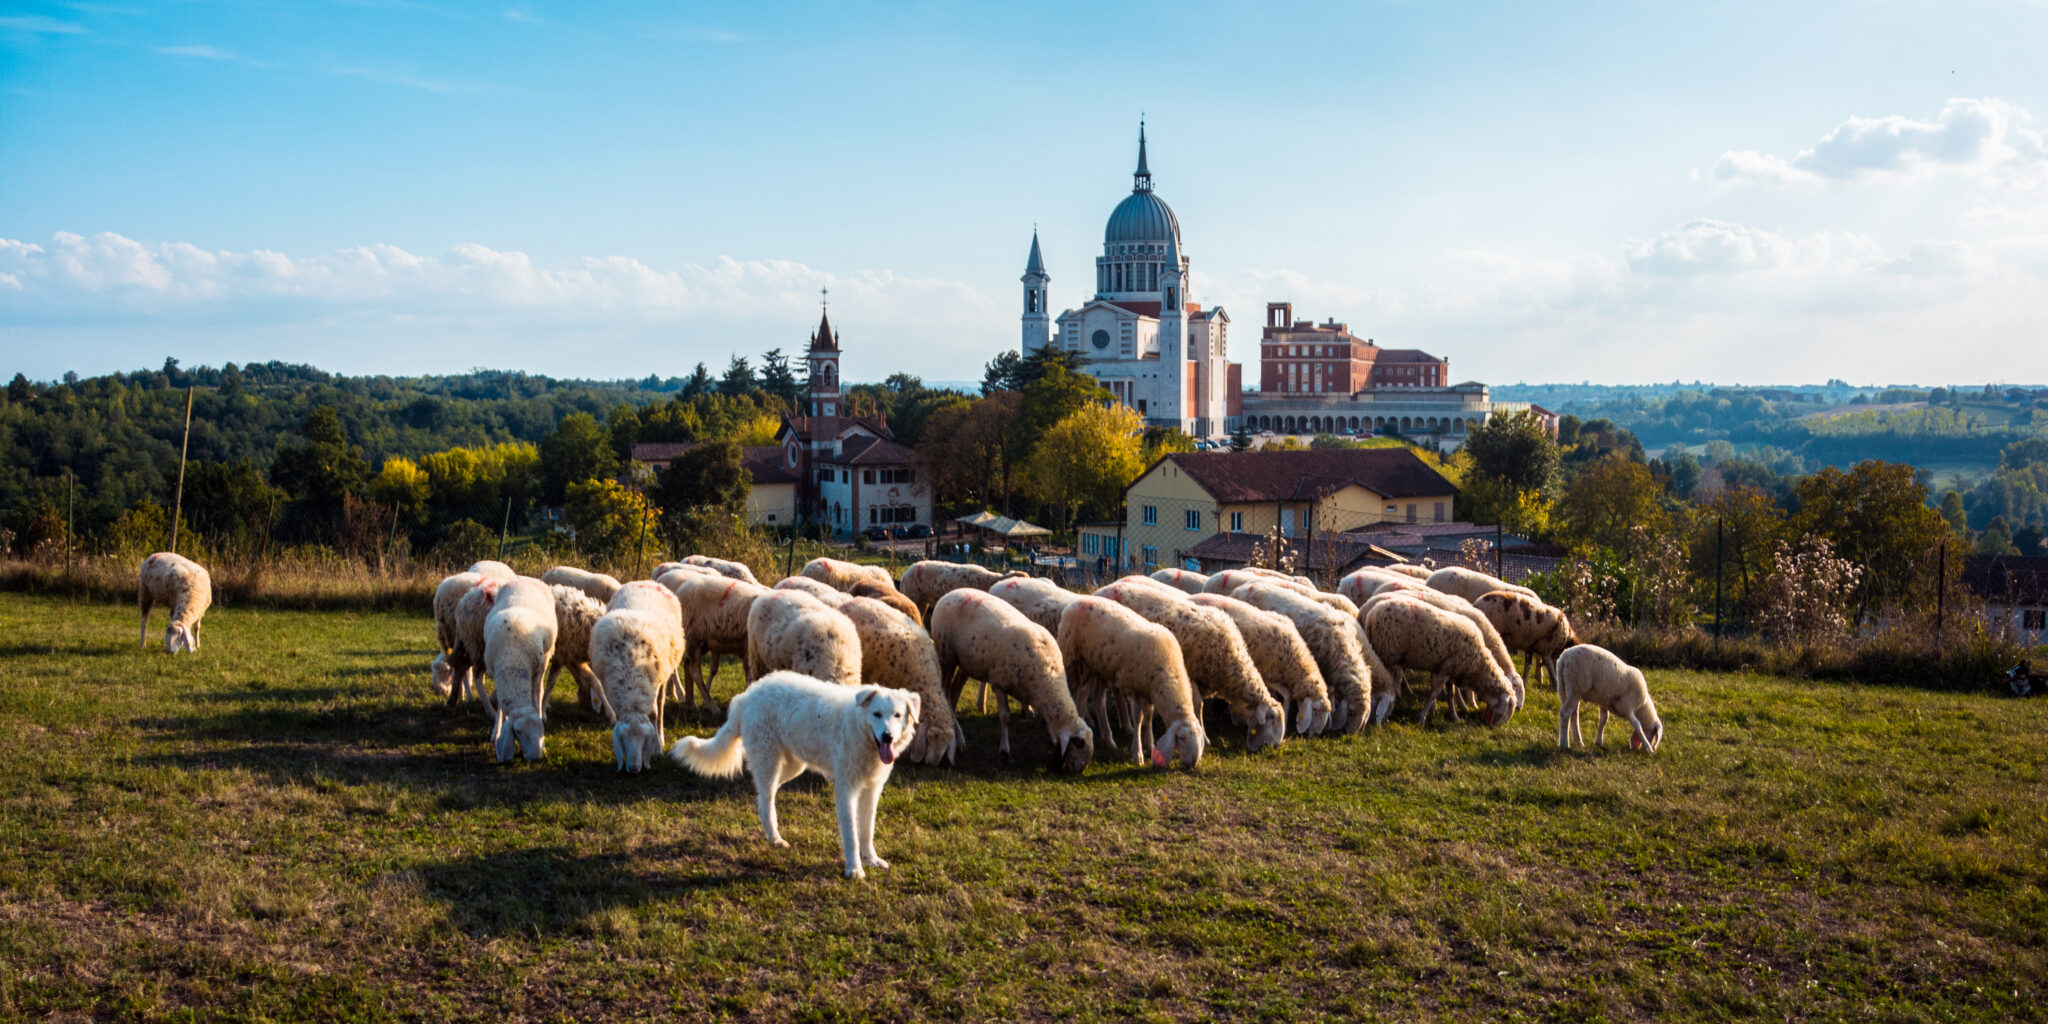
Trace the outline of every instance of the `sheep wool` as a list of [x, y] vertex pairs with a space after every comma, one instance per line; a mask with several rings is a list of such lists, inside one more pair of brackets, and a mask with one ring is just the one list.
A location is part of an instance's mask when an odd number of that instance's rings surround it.
[[457, 656], [457, 608], [463, 597], [484, 577], [474, 572], [464, 571], [444, 578], [437, 586], [432, 604], [439, 652], [431, 666], [432, 683], [437, 693], [447, 695], [456, 683], [456, 676], [460, 674], [463, 685], [467, 684], [470, 667], [465, 656]]
[[698, 554], [692, 554], [681, 560], [686, 565], [702, 567], [732, 579], [758, 585], [759, 581], [749, 567], [740, 562]]
[[993, 584], [1003, 579], [1024, 576], [1022, 572], [1000, 573], [975, 564], [952, 563], [940, 560], [925, 560], [914, 563], [906, 569], [898, 587], [902, 594], [917, 605], [927, 616], [932, 605], [948, 593], [961, 589], [988, 591]]
[[1581, 702], [1598, 707], [1601, 713], [1595, 743], [1602, 746], [1605, 726], [1610, 713], [1632, 724], [1631, 748], [1656, 752], [1665, 731], [1642, 672], [1602, 647], [1582, 643], [1565, 650], [1556, 658], [1555, 675], [1560, 704], [1559, 719], [1559, 747], [1567, 750], [1573, 742], [1583, 748], [1584, 743], [1578, 720]]
[[1237, 626], [1263, 682], [1274, 699], [1294, 710], [1295, 732], [1305, 736], [1319, 735], [1328, 725], [1332, 709], [1325, 680], [1305, 642], [1291, 620], [1279, 614], [1262, 610], [1227, 595], [1203, 593], [1191, 597], [1196, 604], [1228, 614]]
[[838, 611], [853, 623], [861, 648], [862, 683], [907, 691], [920, 695], [923, 710], [907, 752], [913, 761], [929, 764], [952, 763], [964, 737], [945, 694], [935, 642], [918, 623], [899, 610], [876, 598], [850, 597], [838, 606]]
[[1433, 589], [1460, 597], [1468, 601], [1475, 601], [1486, 593], [1503, 590], [1521, 593], [1536, 598], [1534, 592], [1525, 587], [1509, 584], [1491, 575], [1461, 566], [1450, 566], [1434, 571], [1425, 582]]
[[[1108, 721], [1108, 698], [1113, 694], [1134, 703], [1133, 760], [1143, 764], [1149, 747], [1152, 765], [1163, 768], [1177, 759], [1191, 769], [1198, 763], [1207, 744], [1182, 654], [1173, 634], [1114, 602], [1097, 597], [1083, 597], [1063, 611], [1057, 641], [1074, 692], [1084, 704], [1093, 707], [1105, 741], [1114, 744]], [[1150, 720], [1156, 711], [1163, 725], [1156, 744], [1150, 740]]]
[[1483, 724], [1497, 727], [1506, 723], [1518, 706], [1514, 690], [1476, 626], [1464, 616], [1404, 594], [1397, 594], [1372, 601], [1363, 618], [1363, 627], [1371, 647], [1396, 675], [1395, 686], [1401, 683], [1401, 670], [1430, 671], [1434, 685], [1419, 721], [1426, 722], [1445, 686], [1465, 687], [1481, 699]]
[[816, 580], [843, 592], [848, 591], [856, 581], [868, 580], [880, 585], [895, 587], [895, 581], [886, 569], [876, 566], [862, 565], [824, 557], [808, 561], [799, 574]]
[[1063, 588], [1050, 580], [1026, 577], [999, 581], [990, 587], [989, 593], [1020, 611], [1026, 618], [1046, 631], [1049, 635], [1056, 634], [1060, 615], [1067, 606], [1080, 599], [1081, 595]]
[[612, 712], [615, 765], [619, 770], [636, 773], [652, 765], [665, 748], [663, 704], [667, 682], [678, 670], [685, 647], [680, 607], [673, 592], [651, 581], [639, 581], [622, 586], [592, 630], [591, 663], [602, 685], [606, 702]]
[[1415, 600], [1457, 615], [1472, 623], [1490, 655], [1509, 682], [1514, 693], [1518, 710], [1525, 701], [1524, 681], [1516, 670], [1512, 654], [1488, 618], [1470, 602], [1458, 597], [1425, 587], [1421, 588], [1392, 590], [1367, 602], [1366, 608], [1377, 602], [1388, 600]]
[[147, 648], [148, 618], [154, 605], [165, 605], [167, 613], [165, 648], [172, 654], [199, 651], [200, 620], [210, 606], [212, 597], [210, 577], [206, 569], [190, 559], [170, 552], [157, 552], [145, 558], [139, 570], [138, 600], [141, 622], [140, 647]]
[[1151, 574], [1150, 578], [1156, 581], [1167, 585], [1190, 595], [1204, 592], [1209, 579], [1208, 575], [1177, 568], [1162, 568]]
[[590, 665], [590, 637], [596, 622], [605, 612], [605, 605], [593, 599], [584, 591], [559, 584], [549, 585], [555, 601], [556, 638], [554, 652], [549, 662], [546, 686], [542, 687], [544, 696], [551, 693], [555, 677], [566, 668], [578, 687], [578, 704], [609, 717], [601, 685]]
[[564, 585], [580, 590], [598, 602], [608, 602], [621, 585], [619, 580], [606, 574], [593, 572], [570, 566], [555, 566], [539, 577], [542, 583]]
[[[713, 573], [671, 573], [662, 577], [679, 602], [685, 642], [682, 664], [685, 698], [691, 704], [716, 712], [710, 684], [723, 657], [730, 656], [744, 660], [747, 652], [748, 622], [754, 601], [769, 588]], [[702, 661], [707, 655], [712, 660], [707, 671]]]
[[1533, 673], [1548, 672], [1555, 687], [1555, 658], [1579, 642], [1565, 612], [1528, 595], [1502, 590], [1482, 595], [1474, 604], [1475, 608], [1488, 619], [1510, 651], [1525, 653], [1523, 676], [1534, 679]]
[[1099, 590], [1096, 595], [1115, 602], [1171, 632], [1179, 645], [1186, 671], [1198, 697], [1220, 697], [1247, 722], [1247, 750], [1256, 751], [1281, 743], [1285, 735], [1285, 711], [1270, 694], [1233, 619], [1223, 611], [1194, 604], [1186, 593], [1141, 576], [1142, 583], [1121, 581]]
[[1372, 650], [1357, 619], [1303, 593], [1299, 588], [1269, 578], [1240, 586], [1229, 595], [1260, 609], [1281, 614], [1293, 623], [1316, 660], [1326, 682], [1332, 704], [1331, 723], [1340, 733], [1357, 733], [1367, 722], [1382, 723], [1391, 709], [1396, 693], [1387, 669]]
[[502, 764], [522, 752], [529, 761], [544, 758], [544, 724], [546, 707], [543, 686], [555, 648], [557, 632], [555, 612], [556, 598], [549, 585], [528, 579], [515, 579], [503, 585], [484, 626], [485, 666], [493, 682], [497, 710], [492, 732], [494, 753]]
[[772, 590], [756, 597], [748, 613], [746, 667], [749, 682], [773, 671], [788, 670], [843, 685], [858, 685], [862, 678], [860, 641], [852, 622], [833, 607], [799, 590]]
[[907, 616], [921, 628], [924, 622], [924, 616], [918, 605], [895, 588], [882, 586], [871, 580], [863, 580], [855, 583], [848, 591], [849, 596], [870, 598], [884, 603]]
[[1051, 742], [1050, 761], [1059, 769], [1073, 774], [1084, 770], [1094, 757], [1094, 732], [1081, 716], [1068, 685], [1067, 666], [1056, 638], [1004, 600], [968, 588], [943, 595], [933, 606], [929, 620], [945, 694], [944, 705], [954, 706], [968, 678], [979, 679], [998, 692], [997, 707], [1002, 739], [997, 752], [1006, 760], [1010, 757], [1008, 699], [1013, 697], [1036, 711], [1044, 723]]

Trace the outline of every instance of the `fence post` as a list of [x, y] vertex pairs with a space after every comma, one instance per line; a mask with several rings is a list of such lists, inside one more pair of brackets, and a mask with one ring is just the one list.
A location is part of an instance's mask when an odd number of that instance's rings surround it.
[[1715, 627], [1714, 634], [1717, 645], [1722, 638], [1722, 603], [1724, 534], [1725, 520], [1717, 516], [1716, 555], [1715, 616]]
[[640, 517], [640, 528], [634, 570], [634, 579], [638, 578], [638, 572], [642, 571], [645, 561], [645, 538], [650, 509], [644, 508]]
[[1496, 542], [1494, 550], [1495, 556], [1495, 578], [1504, 580], [1503, 567], [1502, 546], [1504, 542], [1504, 524], [1496, 522]]
[[512, 498], [508, 496], [501, 528], [501, 535], [497, 553], [497, 560], [502, 561], [504, 557], [505, 548], [509, 531], [509, 516], [512, 504]]
[[174, 500], [174, 515], [170, 528], [170, 533], [166, 548], [170, 553], [176, 553], [177, 539], [182, 510], [182, 488], [185, 475], [194, 394], [196, 390], [196, 386], [188, 386], [188, 400], [185, 415], [183, 439], [181, 443], [181, 450], [179, 472]]
[[1939, 550], [1937, 578], [1937, 615], [1936, 646], [1937, 652], [1943, 647], [1945, 620], [1946, 565], [1947, 537], [1943, 536]]
[[67, 482], [67, 504], [65, 546], [65, 574], [68, 592], [72, 574], [74, 517], [75, 493], [75, 474], [68, 466], [66, 470]]

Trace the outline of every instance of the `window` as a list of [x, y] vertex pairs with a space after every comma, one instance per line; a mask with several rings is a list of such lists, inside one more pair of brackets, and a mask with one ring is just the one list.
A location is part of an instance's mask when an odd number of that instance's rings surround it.
[[1192, 531], [1198, 531], [1200, 528], [1200, 513], [1196, 510], [1190, 509], [1185, 511], [1185, 529]]
[[1158, 564], [1157, 546], [1145, 545], [1142, 549], [1142, 563], [1145, 569], [1156, 569]]
[[1083, 554], [1090, 555], [1098, 554], [1098, 541], [1096, 536], [1092, 534], [1083, 534], [1081, 538], [1081, 549]]
[[1445, 502], [1436, 502], [1434, 505], [1434, 521], [1440, 523], [1445, 521]]
[[1142, 507], [1142, 520], [1145, 525], [1157, 525], [1157, 507], [1149, 504]]
[[871, 506], [869, 510], [869, 521], [871, 525], [879, 522], [879, 509]]
[[1243, 512], [1232, 512], [1229, 519], [1231, 532], [1243, 532]]
[[2048, 628], [2048, 609], [2027, 609], [2022, 612], [2022, 628], [2029, 631], [2041, 631]]
[[863, 470], [863, 484], [874, 484], [876, 481], [875, 471], [871, 469]]
[[840, 481], [842, 483], [850, 483], [851, 477], [850, 470], [841, 470]]
[[1417, 511], [1417, 506], [1411, 503], [1406, 506], [1406, 521], [1411, 524], [1418, 522]]

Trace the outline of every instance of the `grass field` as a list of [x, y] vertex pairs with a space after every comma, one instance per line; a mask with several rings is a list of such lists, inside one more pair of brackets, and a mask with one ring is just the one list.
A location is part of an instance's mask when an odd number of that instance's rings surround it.
[[2041, 1020], [2048, 874], [2045, 702], [1700, 674], [1652, 673], [1668, 733], [1660, 754], [1632, 754], [1614, 729], [1605, 752], [1558, 754], [1550, 695], [1502, 729], [1406, 725], [1249, 756], [1227, 738], [1191, 773], [1099, 763], [1081, 778], [1043, 774], [1044, 734], [1025, 718], [1017, 767], [995, 764], [993, 718], [966, 716], [971, 750], [956, 770], [902, 766], [882, 800], [878, 848], [896, 867], [857, 884], [841, 880], [829, 789], [812, 779], [794, 784], [780, 804], [791, 849], [771, 851], [758, 835], [748, 783], [707, 783], [670, 764], [637, 778], [613, 774], [608, 736], [591, 717], [559, 703], [544, 765], [492, 764], [479, 709], [445, 709], [426, 687], [432, 630], [419, 615], [214, 610], [194, 658], [137, 650], [133, 609], [0, 594], [0, 1018], [75, 1020], [1096, 1020], [1100, 1019], [1805, 1020]]

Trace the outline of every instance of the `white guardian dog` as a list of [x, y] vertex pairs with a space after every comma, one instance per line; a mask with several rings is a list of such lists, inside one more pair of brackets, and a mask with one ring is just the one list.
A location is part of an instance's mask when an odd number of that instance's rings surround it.
[[890, 865], [875, 852], [873, 836], [878, 799], [899, 754], [909, 746], [919, 721], [921, 698], [911, 691], [871, 686], [852, 687], [826, 682], [790, 670], [765, 674], [730, 702], [725, 724], [711, 740], [685, 736], [670, 750], [670, 758], [702, 775], [721, 778], [737, 777], [743, 766], [753, 775], [757, 790], [757, 809], [763, 830], [772, 847], [788, 847], [778, 830], [775, 796], [781, 786], [808, 769], [832, 776], [846, 877], [864, 879], [864, 867], [887, 869]]

